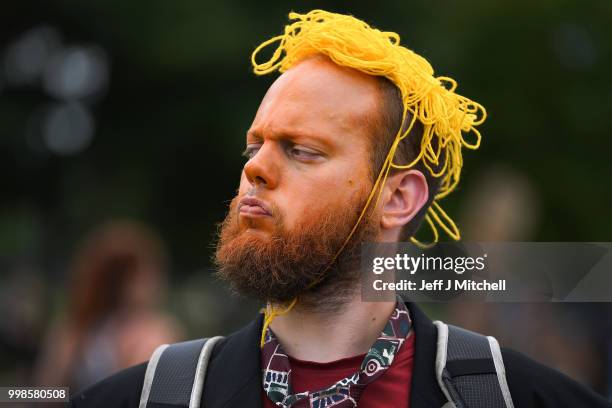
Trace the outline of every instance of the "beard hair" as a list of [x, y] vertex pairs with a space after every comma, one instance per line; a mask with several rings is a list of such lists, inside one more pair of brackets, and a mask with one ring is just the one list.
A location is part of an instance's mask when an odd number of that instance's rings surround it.
[[299, 296], [298, 308], [314, 312], [325, 312], [338, 311], [359, 289], [361, 242], [375, 239], [379, 229], [378, 218], [374, 216], [375, 212], [368, 210], [341, 253], [333, 260], [356, 223], [367, 199], [367, 195], [362, 192], [359, 196], [319, 217], [304, 218], [291, 231], [285, 228], [281, 212], [273, 206], [274, 232], [267, 236], [251, 229], [241, 228], [237, 212], [238, 195], [232, 200], [228, 213], [220, 228], [215, 259], [218, 277], [230, 283], [231, 288], [239, 294], [275, 304], [284, 304]]

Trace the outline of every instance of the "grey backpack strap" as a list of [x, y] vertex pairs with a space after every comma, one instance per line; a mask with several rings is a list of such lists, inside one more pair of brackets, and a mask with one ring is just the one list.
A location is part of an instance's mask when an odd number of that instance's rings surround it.
[[223, 337], [219, 336], [208, 339], [201, 339], [160, 346], [153, 353], [146, 370], [139, 408], [199, 408], [207, 366], [214, 346]]
[[499, 345], [495, 338], [478, 334], [461, 328], [435, 321], [438, 332], [436, 363], [436, 375], [438, 383], [448, 401], [443, 408], [514, 408], [506, 379], [503, 361]]

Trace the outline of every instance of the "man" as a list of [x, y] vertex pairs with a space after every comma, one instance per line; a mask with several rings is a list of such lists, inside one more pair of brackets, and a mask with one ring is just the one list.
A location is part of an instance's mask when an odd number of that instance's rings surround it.
[[[362, 241], [395, 242], [412, 238], [424, 218], [437, 236], [436, 225], [458, 239], [458, 230], [436, 202], [456, 186], [462, 165], [461, 146], [477, 148], [480, 136], [475, 127], [485, 119], [483, 107], [453, 92], [456, 84], [450, 78], [434, 78], [428, 62], [400, 45], [396, 34], [381, 32], [352, 17], [318, 11], [304, 15], [290, 14], [296, 21], [282, 35], [262, 44], [252, 56], [256, 73], [263, 74], [279, 69], [283, 72], [266, 93], [246, 137], [245, 163], [238, 193], [222, 226], [216, 256], [220, 275], [238, 292], [268, 302], [266, 314], [212, 347], [201, 398], [202, 407], [433, 407], [452, 406], [436, 378], [436, 327], [412, 302], [362, 302], [360, 293], [358, 253]], [[510, 396], [515, 407], [610, 406], [606, 401], [559, 373], [510, 350], [502, 350]], [[126, 370], [78, 394], [73, 400], [73, 407], [137, 407], [141, 398], [147, 363]], [[255, 58], [261, 47], [280, 42], [270, 61], [258, 65]], [[470, 143], [463, 137], [473, 131], [477, 142]]]

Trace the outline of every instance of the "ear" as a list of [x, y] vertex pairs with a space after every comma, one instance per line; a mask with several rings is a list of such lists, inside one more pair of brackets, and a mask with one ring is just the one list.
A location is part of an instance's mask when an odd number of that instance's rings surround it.
[[381, 232], [386, 235], [393, 234], [397, 234], [398, 240], [400, 229], [414, 218], [414, 217], [425, 204], [428, 198], [428, 187], [426, 179], [421, 171], [413, 169], [408, 169], [396, 173], [388, 177], [383, 188], [381, 199]]

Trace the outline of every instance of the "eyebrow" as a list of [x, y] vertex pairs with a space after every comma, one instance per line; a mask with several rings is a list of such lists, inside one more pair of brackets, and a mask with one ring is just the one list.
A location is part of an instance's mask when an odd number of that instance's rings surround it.
[[[308, 140], [327, 148], [335, 148], [336, 146], [334, 142], [326, 139], [333, 139], [331, 138], [323, 137], [312, 133], [284, 130], [278, 131], [267, 134], [268, 138], [275, 140], [282, 139], [287, 139], [295, 143], [300, 143], [301, 140]], [[259, 142], [265, 140], [266, 138], [262, 133], [256, 130], [248, 130], [246, 134], [247, 138], [252, 138]]]

